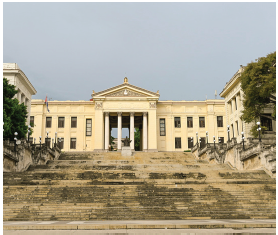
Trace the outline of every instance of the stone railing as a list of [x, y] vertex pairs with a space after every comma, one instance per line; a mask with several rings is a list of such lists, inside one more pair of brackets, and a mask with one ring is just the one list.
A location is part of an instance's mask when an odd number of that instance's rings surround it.
[[52, 148], [46, 147], [45, 144], [37, 145], [29, 143], [25, 140], [21, 140], [21, 143], [16, 145], [16, 150], [15, 147], [15, 141], [5, 140], [3, 142], [3, 166], [4, 172], [13, 172], [26, 171], [30, 165], [41, 165], [45, 164], [50, 160], [58, 159], [62, 151], [56, 146]]
[[257, 170], [255, 169], [263, 169], [273, 177], [276, 177], [276, 138], [266, 138], [261, 140], [260, 143], [258, 139], [248, 138], [244, 143], [244, 150], [242, 142], [238, 144], [235, 138], [234, 138], [224, 144], [217, 143], [213, 144], [210, 143], [206, 145], [206, 147], [202, 149], [196, 144], [191, 150], [191, 151], [197, 159], [207, 159], [209, 162], [213, 163], [213, 162], [221, 164], [226, 163], [235, 168], [240, 170], [249, 169]]

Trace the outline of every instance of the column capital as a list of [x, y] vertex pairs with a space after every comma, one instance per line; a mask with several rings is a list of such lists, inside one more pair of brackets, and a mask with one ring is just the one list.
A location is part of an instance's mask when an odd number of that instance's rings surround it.
[[135, 113], [134, 112], [130, 112], [130, 116], [134, 116]]
[[143, 116], [147, 116], [148, 114], [148, 112], [143, 112]]
[[122, 114], [122, 112], [117, 112], [118, 116], [121, 116]]
[[105, 116], [109, 116], [109, 112], [104, 112], [105, 114]]

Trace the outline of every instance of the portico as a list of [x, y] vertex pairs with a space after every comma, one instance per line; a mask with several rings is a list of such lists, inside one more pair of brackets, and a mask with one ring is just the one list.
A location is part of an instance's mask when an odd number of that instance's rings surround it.
[[[140, 146], [140, 151], [157, 151], [156, 120], [156, 105], [159, 98], [159, 92], [155, 93], [129, 84], [127, 78], [125, 78], [124, 83], [118, 86], [96, 93], [93, 91], [92, 97], [95, 104], [95, 128], [98, 129], [95, 133], [95, 151], [109, 151], [111, 131], [112, 128], [118, 128], [117, 138], [120, 140], [126, 136], [122, 136], [122, 128], [129, 128], [129, 136], [131, 141], [130, 145], [132, 150], [134, 150], [134, 145], [135, 141], [134, 134], [134, 128], [139, 128], [141, 137]], [[118, 150], [121, 150], [121, 141], [118, 141]]]

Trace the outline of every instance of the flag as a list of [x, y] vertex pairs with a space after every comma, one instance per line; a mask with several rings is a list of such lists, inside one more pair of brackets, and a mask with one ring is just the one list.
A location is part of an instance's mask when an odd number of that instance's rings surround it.
[[48, 104], [47, 97], [46, 95], [45, 102], [47, 109], [47, 111], [50, 112], [49, 108], [48, 110]]

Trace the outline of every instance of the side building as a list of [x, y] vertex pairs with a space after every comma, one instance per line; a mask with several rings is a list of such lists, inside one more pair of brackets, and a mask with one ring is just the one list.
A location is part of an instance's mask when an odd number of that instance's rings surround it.
[[[244, 94], [241, 88], [241, 83], [240, 79], [241, 73], [245, 70], [242, 65], [240, 68], [226, 84], [223, 90], [219, 95], [225, 99], [226, 126], [226, 129], [229, 125], [230, 133], [230, 138], [236, 138], [238, 143], [242, 141], [242, 131], [244, 134], [245, 138], [252, 137], [250, 130], [255, 123], [256, 122], [247, 123], [241, 120], [242, 112], [244, 108], [243, 106]], [[269, 137], [273, 136], [276, 132], [275, 133], [276, 127], [276, 121], [270, 119], [263, 116], [257, 121], [260, 121], [261, 125], [267, 127], [267, 129], [265, 137]], [[264, 115], [270, 116], [272, 112], [272, 108], [266, 108], [264, 111]]]
[[[51, 112], [47, 112], [45, 104], [43, 100], [32, 100], [31, 116], [34, 121], [34, 130], [32, 136], [37, 144], [41, 136], [42, 143], [52, 141], [56, 142], [60, 139], [59, 145], [65, 151], [108, 151], [111, 143], [111, 132], [112, 128], [116, 128], [120, 130], [115, 138], [122, 139], [122, 128], [128, 128], [131, 142], [131, 147], [134, 151], [134, 129], [137, 128], [140, 132], [140, 147], [136, 150], [149, 152], [154, 151], [183, 151], [189, 149], [196, 143], [197, 139], [203, 144], [207, 141], [213, 144], [213, 135], [217, 143], [227, 141], [227, 131], [223, 124], [226, 123], [224, 100], [188, 101], [159, 101], [159, 93], [152, 92], [142, 88], [129, 84], [126, 77], [124, 83], [100, 92], [93, 92], [91, 101], [49, 101], [48, 105]], [[121, 142], [118, 142], [117, 150], [121, 150]]]
[[16, 63], [3, 63], [3, 77], [8, 79], [8, 80], [10, 84], [15, 86], [18, 91], [18, 93], [13, 97], [18, 99], [20, 104], [23, 103], [27, 106], [28, 117], [27, 118], [27, 123], [31, 122], [30, 121], [31, 103], [31, 98], [33, 94], [34, 96], [37, 92], [27, 77], [24, 73], [19, 67]]

